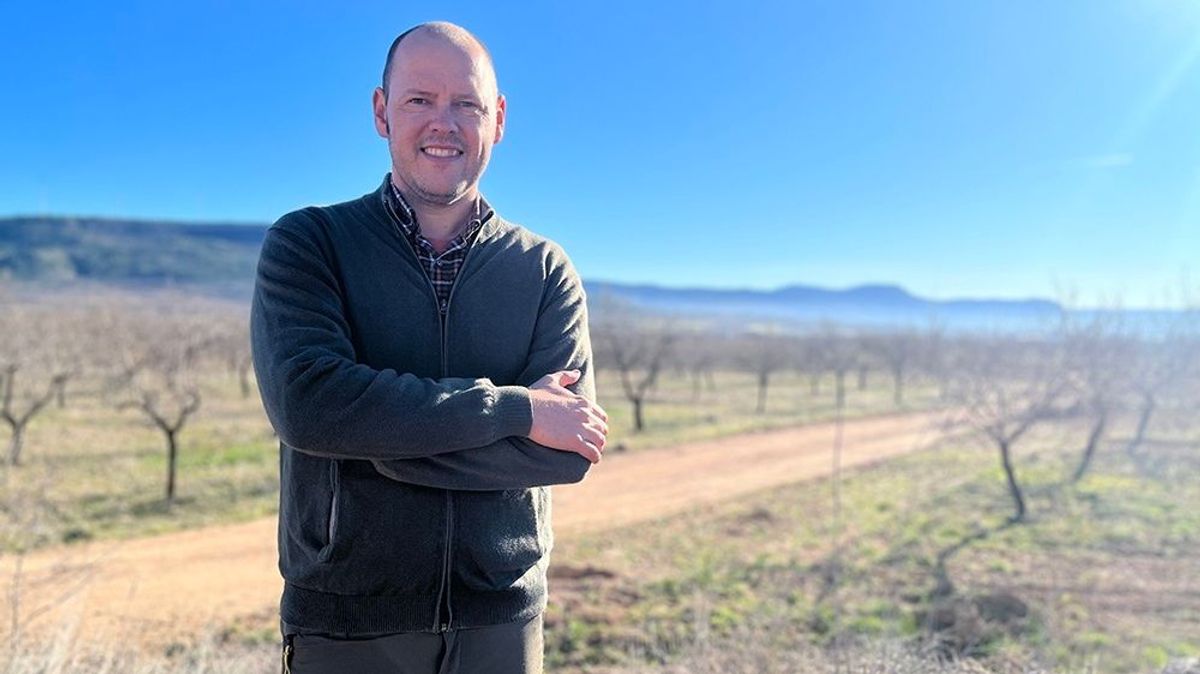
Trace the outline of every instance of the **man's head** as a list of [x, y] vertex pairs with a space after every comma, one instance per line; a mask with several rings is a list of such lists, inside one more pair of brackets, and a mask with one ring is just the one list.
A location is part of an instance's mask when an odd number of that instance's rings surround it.
[[388, 141], [394, 181], [410, 200], [420, 200], [429, 205], [448, 205], [476, 194], [478, 182], [490, 158], [491, 147], [503, 137], [505, 101], [499, 93], [490, 56], [481, 42], [466, 30], [453, 24], [437, 22], [418, 25], [401, 34], [393, 43], [384, 69], [383, 84], [374, 91], [373, 102], [376, 131]]

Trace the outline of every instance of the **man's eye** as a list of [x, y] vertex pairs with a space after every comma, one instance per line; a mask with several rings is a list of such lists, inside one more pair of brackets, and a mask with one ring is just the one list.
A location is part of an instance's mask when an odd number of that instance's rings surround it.
[[410, 97], [406, 102], [410, 104], [422, 105], [428, 102], [426, 98], [420, 97]]

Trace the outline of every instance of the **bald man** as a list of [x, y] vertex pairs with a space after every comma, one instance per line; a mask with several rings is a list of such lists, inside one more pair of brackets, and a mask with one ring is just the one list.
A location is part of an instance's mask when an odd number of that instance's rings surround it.
[[547, 602], [546, 575], [552, 543], [549, 485], [576, 482], [601, 458], [608, 430], [606, 414], [596, 402], [584, 292], [570, 260], [557, 244], [501, 217], [477, 189], [494, 145], [503, 137], [506, 107], [484, 44], [459, 26], [433, 22], [414, 27], [393, 41], [373, 103], [375, 129], [387, 141], [392, 167], [376, 190], [352, 201], [290, 212], [269, 228], [259, 262], [251, 319], [254, 361], [264, 407], [280, 439], [279, 566], [285, 582], [281, 603], [284, 671], [300, 674], [477, 672], [491, 674], [542, 671], [542, 613]]

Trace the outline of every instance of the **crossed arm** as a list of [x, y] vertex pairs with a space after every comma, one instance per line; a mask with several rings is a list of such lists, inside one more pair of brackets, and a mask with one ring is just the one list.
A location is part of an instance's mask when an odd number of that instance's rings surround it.
[[[400, 481], [434, 487], [469, 490], [515, 489], [580, 481], [603, 447], [607, 427], [603, 411], [596, 402], [584, 296], [577, 276], [566, 259], [557, 265], [542, 300], [530, 356], [516, 386], [497, 386], [487, 379], [447, 378], [434, 380], [388, 369], [376, 370], [355, 361], [337, 282], [318, 243], [302, 227], [277, 227], [269, 230], [260, 259], [251, 316], [251, 331], [255, 366], [265, 408], [282, 441], [300, 451], [329, 458], [371, 459], [380, 473]], [[573, 383], [562, 370], [579, 369], [580, 377]]]

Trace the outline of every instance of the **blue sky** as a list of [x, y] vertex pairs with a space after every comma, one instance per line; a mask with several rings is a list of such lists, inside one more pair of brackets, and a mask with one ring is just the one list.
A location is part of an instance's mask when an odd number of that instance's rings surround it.
[[116, 2], [6, 5], [0, 15], [0, 215], [47, 213], [264, 223], [305, 204], [341, 201], [374, 189], [388, 167], [386, 147], [371, 125], [370, 97], [393, 35], [421, 20], [450, 19], [478, 33], [492, 50], [509, 107], [508, 128], [484, 180], [484, 191], [503, 214], [562, 243], [586, 278], [693, 286], [771, 288], [797, 283], [836, 287], [888, 281], [933, 298], [1051, 296], [1070, 288], [1087, 304], [1120, 299], [1128, 307], [1178, 304], [1181, 285], [1200, 283], [1200, 3], [1187, 0], [937, 1], [903, 2], [549, 3], [281, 2]]

